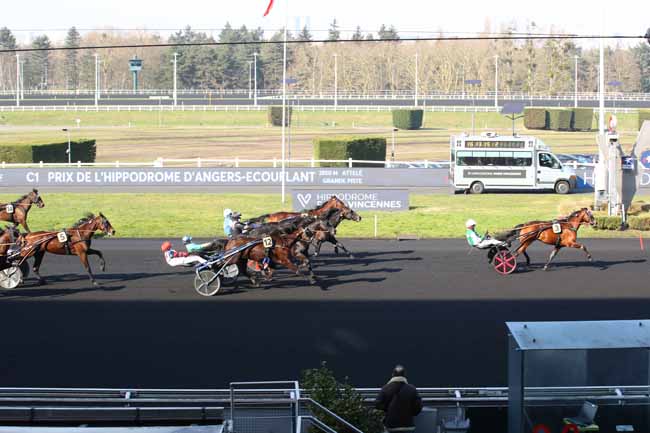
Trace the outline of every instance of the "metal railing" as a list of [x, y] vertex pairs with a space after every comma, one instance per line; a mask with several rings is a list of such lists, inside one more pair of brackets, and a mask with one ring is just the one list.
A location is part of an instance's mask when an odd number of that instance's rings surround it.
[[[286, 404], [291, 405], [291, 413], [293, 432], [300, 433], [303, 420], [310, 421], [326, 433], [336, 433], [336, 430], [317, 417], [312, 410], [305, 408], [308, 412], [304, 413], [302, 403], [315, 407], [318, 411], [325, 414], [355, 433], [364, 433], [352, 424], [320, 403], [310, 398], [301, 396], [302, 391], [298, 381], [264, 381], [262, 382], [232, 382], [229, 387], [230, 413], [229, 428], [234, 432], [239, 432], [235, 410], [236, 404], [250, 406]], [[237, 388], [255, 386], [276, 386], [279, 385], [292, 385], [289, 389], [264, 390], [261, 395], [250, 395], [246, 398], [236, 399]], [[248, 418], [255, 418], [254, 413]]]
[[[559, 92], [555, 93], [537, 92], [509, 91], [500, 90], [498, 94], [499, 99], [508, 100], [566, 100], [573, 101], [577, 95], [579, 101], [590, 101], [599, 99], [599, 92]], [[415, 99], [414, 89], [362, 91], [355, 90], [337, 89], [336, 94], [337, 99]], [[476, 92], [466, 89], [458, 89], [449, 91], [423, 90], [418, 91], [418, 99], [439, 99], [494, 100], [495, 91], [482, 91]], [[252, 93], [247, 89], [178, 89], [177, 94], [180, 98], [186, 95], [205, 97], [232, 97], [252, 99]], [[173, 89], [140, 89], [136, 91], [132, 89], [101, 89], [100, 96], [126, 96], [173, 95]], [[60, 89], [39, 90], [33, 89], [24, 89], [23, 94], [29, 96], [85, 96], [92, 97], [95, 93], [95, 89], [78, 89], [74, 90]], [[315, 91], [304, 89], [289, 89], [287, 95], [292, 98], [311, 99], [335, 99], [334, 88]], [[650, 93], [636, 92], [605, 92], [606, 100], [631, 101], [650, 101]], [[283, 94], [281, 89], [260, 89], [256, 90], [258, 98], [272, 97], [279, 97]], [[15, 97], [15, 89], [0, 90], [0, 96]]]
[[[185, 112], [237, 112], [266, 111], [269, 105], [214, 105], [210, 104], [196, 105], [180, 104], [176, 106], [170, 105], [149, 104], [149, 105], [26, 105], [17, 106], [11, 105], [0, 106], [0, 112], [124, 112], [174, 112], [178, 111]], [[397, 109], [403, 109], [406, 105], [391, 105], [387, 104], [377, 105], [308, 105], [290, 104], [294, 111], [307, 112], [387, 112]], [[449, 106], [429, 105], [421, 105], [417, 107], [427, 112], [475, 113], [495, 113], [501, 111], [501, 107], [464, 105]], [[635, 114], [639, 112], [639, 108], [617, 107], [606, 107], [607, 113], [622, 114]]]
[[[281, 166], [282, 160], [278, 158], [268, 159], [250, 159], [238, 158], [222, 159], [196, 158], [180, 159], [159, 158], [149, 162], [126, 162], [118, 161], [106, 162], [84, 163], [80, 161], [71, 164], [63, 163], [14, 163], [0, 162], [0, 169], [23, 168], [75, 168], [98, 167], [112, 168], [129, 167], [151, 167], [155, 168], [174, 167], [185, 167], [190, 166], [198, 168], [212, 166], [220, 166], [240, 168], [242, 167], [265, 166], [276, 168]], [[356, 164], [374, 165], [380, 168], [449, 168], [449, 161], [431, 161], [427, 160], [409, 161], [388, 161], [355, 160], [350, 158], [345, 160], [293, 159], [285, 159], [285, 165], [290, 168], [305, 167], [316, 168], [319, 163], [331, 163], [344, 164], [351, 169]]]

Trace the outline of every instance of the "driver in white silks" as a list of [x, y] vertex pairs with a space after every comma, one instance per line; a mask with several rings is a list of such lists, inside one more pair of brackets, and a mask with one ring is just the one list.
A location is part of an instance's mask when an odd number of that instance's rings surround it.
[[476, 232], [476, 227], [477, 223], [472, 219], [466, 220], [466, 238], [469, 244], [473, 247], [481, 249], [486, 249], [495, 246], [503, 245], [505, 242], [491, 238], [486, 232], [486, 235], [482, 237]]
[[173, 267], [180, 266], [190, 266], [204, 263], [207, 261], [201, 257], [197, 255], [193, 255], [186, 252], [178, 251], [172, 249], [172, 245], [170, 241], [165, 241], [161, 246], [164, 258], [168, 265]]

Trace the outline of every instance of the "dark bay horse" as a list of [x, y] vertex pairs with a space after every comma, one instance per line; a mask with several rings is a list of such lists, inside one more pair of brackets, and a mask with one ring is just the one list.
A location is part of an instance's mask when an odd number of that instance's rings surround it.
[[270, 223], [277, 222], [291, 218], [302, 216], [318, 217], [328, 212], [334, 208], [343, 211], [349, 211], [353, 213], [353, 220], [357, 222], [361, 221], [361, 217], [353, 211], [341, 200], [337, 196], [332, 196], [325, 202], [313, 209], [302, 212], [278, 212], [270, 214], [266, 214], [248, 221], [248, 223]]
[[[268, 257], [270, 260], [270, 266], [274, 268], [278, 266], [284, 267], [300, 275], [302, 270], [307, 271], [310, 284], [316, 284], [316, 278], [309, 263], [309, 259], [307, 255], [301, 255], [300, 253], [306, 250], [314, 235], [317, 228], [323, 229], [327, 229], [322, 220], [317, 220], [312, 223], [313, 227], [302, 227], [289, 234], [281, 234], [277, 232], [265, 234], [273, 240], [273, 246], [268, 251]], [[247, 260], [251, 260], [260, 263], [267, 257], [266, 248], [261, 244], [259, 244], [242, 252], [231, 259], [229, 263], [237, 263], [240, 269], [240, 273], [246, 273]], [[254, 237], [241, 236], [234, 239], [229, 240], [225, 247], [225, 250], [233, 249], [259, 238], [260, 237]], [[258, 286], [259, 284], [251, 275], [250, 279], [254, 286]], [[302, 242], [304, 243], [302, 248], [294, 248]], [[299, 266], [294, 262], [298, 260]], [[307, 246], [305, 250], [304, 245]]]
[[[27, 224], [27, 215], [33, 203], [40, 208], [45, 207], [44, 203], [37, 190], [33, 188], [33, 190], [12, 203], [0, 204], [0, 221], [6, 221], [15, 224], [19, 224], [23, 226], [27, 232], [31, 232]], [[13, 207], [13, 212], [8, 212], [9, 206]]]
[[[553, 221], [533, 221], [516, 226], [509, 234], [510, 237], [518, 237], [520, 241], [520, 246], [515, 250], [515, 255], [524, 254], [527, 259], [527, 263], [531, 264], [526, 253], [527, 248], [535, 241], [540, 241], [546, 244], [555, 246], [543, 270], [547, 270], [551, 262], [561, 248], [566, 247], [580, 249], [585, 252], [588, 260], [592, 262], [592, 256], [584, 245], [577, 242], [577, 233], [581, 225], [595, 225], [595, 219], [590, 210], [586, 208], [582, 208], [565, 218]], [[559, 224], [561, 232], [556, 234], [553, 229], [554, 223]]]
[[[24, 234], [21, 240], [21, 255], [24, 259], [33, 256], [35, 260], [33, 270], [39, 279], [39, 284], [44, 284], [46, 280], [38, 273], [41, 263], [46, 252], [61, 255], [77, 255], [89, 276], [93, 286], [99, 286], [92, 273], [88, 260], [88, 255], [97, 255], [100, 260], [101, 271], [105, 271], [105, 261], [101, 252], [91, 248], [92, 237], [98, 230], [109, 236], [114, 235], [115, 231], [109, 221], [103, 214], [96, 215], [90, 214], [80, 220], [71, 227], [61, 231], [43, 231]], [[64, 233], [67, 239], [62, 241], [58, 236]]]
[[342, 211], [333, 207], [328, 213], [323, 216], [323, 217], [328, 223], [331, 226], [332, 230], [319, 232], [315, 237], [313, 242], [315, 249], [314, 255], [318, 256], [323, 243], [327, 242], [334, 245], [335, 254], [339, 254], [339, 249], [341, 249], [347, 254], [349, 258], [354, 258], [353, 254], [339, 241], [336, 238], [336, 229], [343, 219], [354, 220], [356, 213], [350, 209]]

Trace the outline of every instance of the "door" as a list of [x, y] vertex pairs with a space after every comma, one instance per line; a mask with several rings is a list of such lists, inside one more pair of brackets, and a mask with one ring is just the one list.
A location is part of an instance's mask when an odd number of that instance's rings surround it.
[[544, 152], [538, 153], [537, 170], [537, 187], [554, 189], [556, 183], [562, 172], [562, 167], [560, 163], [552, 154]]

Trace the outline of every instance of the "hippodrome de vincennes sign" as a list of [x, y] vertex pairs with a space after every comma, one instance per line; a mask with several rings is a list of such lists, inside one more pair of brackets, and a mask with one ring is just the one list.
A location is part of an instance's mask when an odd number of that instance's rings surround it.
[[[256, 186], [281, 185], [282, 173], [280, 168], [157, 168], [149, 167], [127, 168], [78, 168], [14, 168], [0, 170], [0, 187], [17, 186], [72, 186], [76, 187], [91, 186]], [[348, 168], [287, 168], [285, 175], [285, 181], [288, 187], [297, 186], [371, 187], [440, 187], [448, 184], [447, 170], [419, 169]]]
[[317, 207], [326, 201], [332, 196], [336, 196], [345, 202], [348, 206], [354, 210], [397, 211], [409, 210], [409, 192], [405, 189], [377, 189], [367, 190], [357, 189], [353, 190], [345, 189], [310, 190], [292, 189], [292, 201], [294, 211], [300, 211]]

